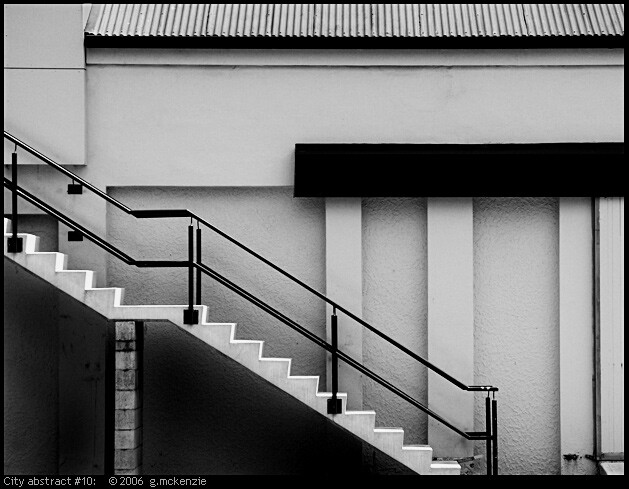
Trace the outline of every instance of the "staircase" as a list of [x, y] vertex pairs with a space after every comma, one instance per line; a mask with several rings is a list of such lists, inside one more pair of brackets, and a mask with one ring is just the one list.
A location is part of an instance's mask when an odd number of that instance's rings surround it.
[[210, 323], [206, 321], [207, 306], [194, 306], [199, 312], [200, 324], [192, 325], [182, 324], [182, 312], [187, 305], [169, 306], [123, 305], [124, 289], [115, 287], [105, 288], [93, 288], [94, 272], [90, 270], [66, 270], [67, 256], [61, 253], [38, 251], [39, 238], [35, 235], [23, 233], [17, 235], [23, 239], [24, 249], [23, 253], [8, 253], [7, 246], [9, 219], [4, 218], [4, 255], [27, 270], [36, 275], [110, 320], [159, 321], [167, 320], [246, 367], [267, 381], [291, 395], [340, 426], [419, 474], [442, 475], [459, 475], [461, 468], [457, 463], [433, 463], [431, 447], [424, 445], [404, 445], [404, 430], [400, 428], [375, 428], [376, 411], [346, 411], [347, 394], [338, 393], [343, 405], [342, 414], [327, 414], [327, 401], [333, 394], [319, 391], [319, 376], [290, 376], [291, 362], [289, 358], [263, 358], [264, 341], [236, 340], [236, 323]]
[[404, 445], [404, 431], [400, 428], [384, 428], [375, 426], [376, 413], [372, 411], [346, 411], [347, 394], [339, 393], [342, 404], [342, 414], [327, 414], [327, 401], [333, 394], [319, 391], [319, 376], [291, 376], [291, 359], [263, 357], [263, 341], [240, 340], [235, 338], [236, 323], [211, 323], [206, 321], [207, 306], [194, 306], [199, 312], [199, 324], [193, 325], [182, 324], [182, 312], [188, 305], [123, 305], [124, 288], [94, 288], [94, 271], [84, 270], [66, 270], [67, 256], [59, 252], [38, 252], [39, 237], [24, 233], [17, 234], [23, 238], [24, 251], [20, 253], [8, 253], [7, 246], [9, 219], [4, 218], [4, 256], [51, 284], [110, 320], [160, 321], [167, 320], [246, 367], [270, 383], [283, 390], [348, 431], [399, 462], [418, 474], [424, 475], [459, 475], [461, 468], [457, 462], [432, 462], [432, 448], [425, 445]]

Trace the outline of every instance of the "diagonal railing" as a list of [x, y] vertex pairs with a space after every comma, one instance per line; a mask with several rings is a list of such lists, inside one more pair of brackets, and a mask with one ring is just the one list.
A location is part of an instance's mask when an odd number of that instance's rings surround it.
[[[13, 253], [22, 252], [21, 240], [18, 236], [17, 196], [22, 198], [58, 220], [129, 265], [143, 268], [156, 267], [188, 268], [188, 307], [184, 311], [184, 324], [195, 324], [199, 323], [198, 312], [193, 306], [201, 302], [202, 273], [223, 285], [332, 354], [332, 398], [328, 400], [328, 414], [341, 414], [341, 401], [338, 397], [338, 359], [352, 367], [468, 440], [485, 440], [487, 445], [487, 475], [498, 475], [497, 424], [497, 401], [494, 397], [499, 388], [489, 385], [467, 385], [383, 333], [370, 324], [219, 229], [187, 209], [167, 209], [133, 210], [4, 130], [4, 138], [15, 144], [11, 165], [12, 180], [4, 178], [4, 187], [12, 191], [12, 234], [8, 241], [8, 252]], [[126, 213], [137, 218], [170, 218], [183, 217], [192, 219], [188, 229], [188, 261], [137, 260], [116, 247], [18, 185], [17, 154], [18, 146], [71, 179], [73, 183], [69, 186], [68, 193], [77, 193], [77, 185], [84, 187]], [[341, 312], [437, 374], [464, 391], [487, 393], [485, 406], [486, 416], [484, 432], [464, 431], [354, 359], [338, 349], [337, 311]], [[332, 306], [331, 327], [331, 344], [320, 338], [270, 305], [246, 291], [202, 262], [201, 257], [201, 234], [200, 223], [275, 270], [328, 304]], [[196, 241], [196, 261], [194, 256], [195, 242], [193, 220], [197, 220]], [[194, 295], [194, 273], [196, 269], [196, 303]]]

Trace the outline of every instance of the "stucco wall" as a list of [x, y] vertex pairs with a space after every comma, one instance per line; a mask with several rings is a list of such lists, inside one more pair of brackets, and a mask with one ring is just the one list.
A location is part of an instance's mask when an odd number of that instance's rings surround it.
[[[373, 198], [363, 200], [363, 318], [381, 331], [423, 357], [427, 358], [427, 289], [426, 204], [425, 199], [405, 199]], [[363, 334], [363, 354], [364, 364], [422, 403], [427, 406], [427, 369], [374, 334], [365, 330]], [[378, 413], [376, 423], [380, 426], [402, 426], [405, 430], [405, 443], [427, 443], [427, 419], [424, 413], [373, 381], [364, 378], [364, 409], [373, 409]]]
[[[83, 47], [82, 4], [4, 4], [4, 129], [19, 137], [28, 138], [33, 146], [63, 164], [85, 165], [86, 130], [85, 91], [85, 56]], [[23, 153], [19, 163], [41, 164], [38, 159]], [[4, 162], [10, 161], [9, 154], [15, 146], [4, 140]]]
[[[559, 386], [558, 203], [556, 199], [502, 198], [479, 198], [474, 200], [474, 226], [475, 382], [479, 384], [489, 383], [499, 386], [498, 405], [500, 469], [503, 474], [558, 474], [560, 466]], [[477, 394], [476, 413], [477, 429], [484, 429], [484, 397]], [[484, 444], [476, 443], [476, 453], [483, 454]], [[478, 470], [484, 470], [484, 462], [480, 462]]]
[[304, 67], [128, 66], [88, 65], [87, 83], [88, 139], [88, 173], [109, 185], [191, 185], [240, 186], [292, 185], [294, 143], [340, 142], [451, 143], [487, 143], [581, 141], [622, 141], [623, 68], [615, 66], [483, 67]]

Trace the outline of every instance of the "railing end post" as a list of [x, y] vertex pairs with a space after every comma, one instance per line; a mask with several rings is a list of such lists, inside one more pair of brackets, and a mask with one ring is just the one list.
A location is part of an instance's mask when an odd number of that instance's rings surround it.
[[338, 327], [336, 311], [336, 307], [334, 305], [331, 317], [331, 329], [332, 351], [332, 398], [327, 400], [327, 410], [328, 414], [342, 414], [342, 400], [337, 397], [338, 391]]
[[498, 431], [497, 408], [497, 401], [494, 397], [492, 400], [492, 425], [493, 451], [492, 455], [493, 461], [493, 475], [498, 475]]
[[23, 250], [23, 239], [18, 236], [18, 214], [17, 205], [18, 207], [17, 196], [18, 177], [17, 166], [18, 162], [17, 155], [17, 144], [16, 149], [12, 154], [11, 166], [12, 178], [12, 190], [11, 199], [12, 203], [11, 214], [11, 220], [12, 234], [10, 238], [8, 238], [7, 249], [8, 253], [21, 253]]

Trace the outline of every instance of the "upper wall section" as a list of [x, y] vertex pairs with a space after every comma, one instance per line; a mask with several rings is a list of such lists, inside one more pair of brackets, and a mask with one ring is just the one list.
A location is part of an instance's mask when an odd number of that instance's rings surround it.
[[[127, 65], [113, 64], [89, 65], [90, 169], [85, 178], [95, 183], [104, 182], [108, 185], [256, 186], [293, 186], [295, 143], [433, 144], [438, 143], [480, 144], [579, 142], [623, 142], [623, 66], [572, 66], [436, 67], [374, 68], [366, 67], [222, 66]], [[524, 168], [512, 165], [508, 170], [518, 171]]]
[[[83, 45], [84, 25], [82, 4], [35, 5], [31, 4], [4, 4], [4, 126], [5, 130], [27, 141], [39, 150], [61, 164], [85, 165], [85, 58]], [[39, 164], [38, 160], [20, 151], [19, 164]], [[13, 145], [4, 142], [4, 162], [9, 162]]]
[[63, 4], [33, 5], [27, 4], [4, 4], [4, 68], [50, 68], [83, 69], [85, 65], [83, 50], [83, 11], [81, 5]]

